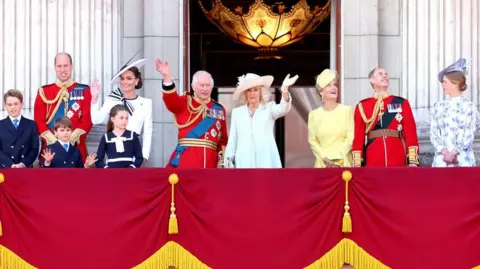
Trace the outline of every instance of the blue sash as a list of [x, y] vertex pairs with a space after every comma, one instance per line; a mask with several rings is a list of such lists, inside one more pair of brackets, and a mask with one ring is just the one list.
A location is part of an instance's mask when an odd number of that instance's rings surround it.
[[[76, 103], [77, 99], [83, 96], [83, 92], [90, 86], [82, 84], [77, 84], [74, 88], [70, 93], [70, 97], [68, 101], [67, 113], [74, 104]], [[60, 104], [56, 113], [49, 124], [48, 125], [49, 128], [52, 129], [54, 128], [54, 124], [56, 119], [67, 116], [65, 113], [65, 103], [61, 100], [59, 100]]]
[[[191, 128], [190, 132], [183, 138], [198, 139], [203, 135], [216, 123], [217, 119], [217, 118], [207, 116], [192, 129]], [[181, 156], [186, 149], [190, 147], [188, 146], [180, 146], [178, 143], [177, 146], [175, 150], [175, 154], [169, 164], [173, 166], [174, 167], [178, 167]], [[222, 107], [218, 104], [214, 102], [211, 108], [211, 109], [215, 110], [219, 110], [222, 111]]]

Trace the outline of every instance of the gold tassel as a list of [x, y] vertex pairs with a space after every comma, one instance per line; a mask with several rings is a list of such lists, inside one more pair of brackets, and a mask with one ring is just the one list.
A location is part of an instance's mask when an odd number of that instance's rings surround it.
[[171, 198], [171, 205], [170, 209], [171, 213], [169, 219], [168, 234], [178, 234], [178, 221], [175, 212], [176, 210], [174, 200], [174, 185], [178, 183], [179, 179], [177, 175], [172, 173], [169, 177], [169, 183], [170, 183], [172, 187]]
[[345, 233], [351, 233], [352, 231], [352, 223], [351, 216], [349, 212], [350, 208], [348, 200], [348, 184], [349, 182], [352, 178], [352, 174], [351, 172], [347, 170], [342, 173], [342, 178], [345, 182], [345, 203], [344, 210], [345, 210], [342, 222], [342, 232]]

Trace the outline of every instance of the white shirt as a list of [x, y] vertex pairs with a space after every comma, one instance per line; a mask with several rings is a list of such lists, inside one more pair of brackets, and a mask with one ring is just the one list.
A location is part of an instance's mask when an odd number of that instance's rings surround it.
[[15, 119], [18, 120], [18, 125], [17, 126], [20, 124], [21, 116], [20, 114], [19, 116], [15, 118], [9, 115], [9, 117], [12, 123], [12, 125]]
[[[151, 148], [152, 135], [153, 129], [152, 104], [152, 100], [138, 96], [134, 99], [126, 99], [131, 103], [135, 110], [134, 109], [133, 115], [129, 115], [127, 129], [136, 133], [142, 137], [142, 152], [143, 158], [148, 160]], [[123, 104], [122, 101], [113, 100], [107, 97], [102, 107], [100, 109], [98, 102], [91, 105], [91, 118], [93, 124], [106, 124], [108, 120], [109, 114], [112, 107], [119, 104]]]
[[61, 147], [65, 148], [64, 145], [67, 145], [67, 147], [66, 151], [68, 152], [70, 146], [69, 142], [65, 142], [58, 140], [58, 142], [63, 146]]

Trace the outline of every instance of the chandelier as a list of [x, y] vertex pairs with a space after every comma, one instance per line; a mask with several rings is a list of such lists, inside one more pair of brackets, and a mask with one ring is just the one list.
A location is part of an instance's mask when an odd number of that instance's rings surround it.
[[248, 11], [244, 12], [244, 7], [237, 5], [232, 10], [219, 0], [198, 0], [199, 5], [209, 21], [216, 25], [220, 30], [234, 40], [241, 43], [258, 49], [259, 55], [256, 59], [274, 58], [278, 59], [282, 58], [278, 55], [278, 49], [292, 44], [299, 41], [307, 35], [315, 30], [330, 13], [330, 0], [321, 5], [311, 5], [307, 4], [307, 0], [300, 0], [295, 4], [288, 6], [283, 4], [283, 2], [278, 2], [271, 5], [267, 5], [264, 0], [256, 0], [248, 7]]

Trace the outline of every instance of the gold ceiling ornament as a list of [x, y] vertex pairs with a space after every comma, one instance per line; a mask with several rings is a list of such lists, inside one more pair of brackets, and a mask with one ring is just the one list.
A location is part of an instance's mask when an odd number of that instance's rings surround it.
[[[249, 46], [257, 48], [260, 54], [256, 59], [263, 58], [281, 58], [278, 54], [278, 48], [284, 47], [299, 41], [307, 35], [312, 32], [329, 16], [331, 0], [328, 0], [323, 6], [317, 5], [310, 7], [306, 0], [300, 0], [289, 8], [280, 2], [272, 5], [265, 4], [264, 0], [256, 0], [250, 6], [247, 13], [243, 11], [243, 7], [239, 6], [232, 11], [222, 3], [222, 0], [198, 0], [200, 7], [209, 20], [227, 35], [236, 41]], [[209, 2], [210, 10], [205, 9], [205, 2]]]

